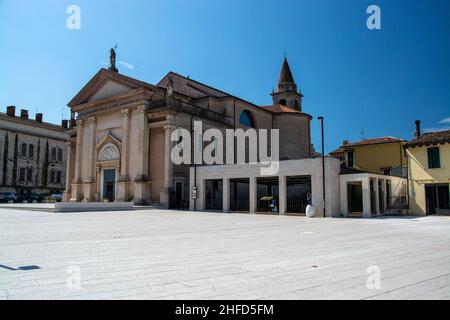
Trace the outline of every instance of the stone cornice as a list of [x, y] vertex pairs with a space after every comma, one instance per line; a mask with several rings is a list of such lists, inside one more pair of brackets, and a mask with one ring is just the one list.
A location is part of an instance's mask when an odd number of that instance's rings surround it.
[[146, 88], [138, 88], [127, 93], [110, 97], [81, 105], [77, 106], [72, 109], [77, 112], [78, 112], [79, 116], [89, 116], [106, 110], [110, 110], [118, 108], [122, 108], [125, 106], [132, 107], [129, 105], [139, 103], [136, 105], [143, 104], [148, 104], [151, 99], [153, 95], [152, 91]]

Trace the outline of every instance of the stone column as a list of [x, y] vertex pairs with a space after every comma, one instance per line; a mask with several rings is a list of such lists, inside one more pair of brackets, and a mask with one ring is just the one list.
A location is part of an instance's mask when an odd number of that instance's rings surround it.
[[66, 202], [70, 200], [71, 192], [71, 184], [73, 177], [73, 168], [74, 164], [72, 160], [72, 143], [67, 141], [66, 145], [67, 149], [66, 161], [66, 173], [65, 190], [63, 196], [63, 201]]
[[135, 178], [134, 199], [134, 203], [138, 205], [144, 205], [149, 203], [150, 199], [148, 184], [149, 180], [148, 173], [148, 166], [149, 134], [148, 124], [146, 110], [146, 105], [142, 105], [137, 108], [137, 119], [138, 133], [137, 142], [138, 146], [137, 155], [137, 173]]
[[84, 121], [80, 119], [76, 121], [77, 127], [76, 146], [75, 155], [75, 163], [74, 178], [72, 182], [71, 192], [71, 196], [70, 201], [76, 202], [81, 200], [82, 176], [82, 160], [83, 138], [83, 129]]
[[279, 213], [281, 214], [285, 214], [286, 212], [287, 191], [286, 178], [286, 176], [279, 176]]
[[363, 210], [363, 217], [367, 218], [372, 216], [371, 215], [371, 206], [370, 187], [370, 177], [367, 176], [362, 179], [362, 190]]
[[172, 147], [171, 136], [172, 132], [177, 128], [173, 125], [167, 125], [163, 127], [165, 132], [165, 138], [164, 161], [164, 183], [163, 188], [160, 193], [160, 202], [163, 207], [168, 208], [169, 204], [170, 196], [169, 198], [170, 189], [173, 183], [173, 164], [171, 158], [171, 145]]
[[227, 213], [228, 212], [230, 211], [230, 181], [228, 178], [224, 178], [223, 181], [223, 212]]
[[122, 146], [121, 155], [120, 174], [118, 178], [117, 189], [117, 201], [119, 202], [128, 201], [128, 191], [129, 177], [128, 173], [129, 145], [129, 139], [130, 129], [129, 125], [130, 119], [130, 109], [124, 109], [121, 111], [122, 117]]
[[85, 201], [94, 201], [95, 185], [95, 165], [96, 161], [95, 157], [96, 137], [96, 118], [97, 117], [93, 116], [88, 118], [89, 129], [87, 138], [88, 148], [90, 156], [86, 164], [87, 168], [88, 176], [84, 180], [84, 197]]
[[[378, 217], [380, 214], [380, 210], [379, 193], [379, 188], [378, 183], [379, 185], [379, 180], [377, 177], [375, 180], [374, 178], [374, 182], [375, 200], [375, 213]], [[373, 213], [373, 209], [372, 207], [372, 211]]]
[[257, 209], [257, 182], [256, 177], [250, 177], [249, 179], [250, 184], [249, 189], [250, 193], [249, 198], [249, 209], [250, 213], [255, 213]]

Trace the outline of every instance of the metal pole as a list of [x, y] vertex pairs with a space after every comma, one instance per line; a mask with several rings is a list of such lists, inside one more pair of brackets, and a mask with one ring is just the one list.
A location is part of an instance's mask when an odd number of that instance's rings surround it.
[[324, 118], [323, 116], [319, 116], [318, 118], [321, 122], [321, 129], [322, 157], [322, 177], [323, 197], [323, 216], [325, 219], [326, 215], [326, 200], [325, 181], [325, 159], [324, 140]]

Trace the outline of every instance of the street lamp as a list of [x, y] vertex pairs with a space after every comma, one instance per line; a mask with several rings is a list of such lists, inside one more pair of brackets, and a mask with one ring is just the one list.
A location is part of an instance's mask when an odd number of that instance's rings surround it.
[[321, 122], [321, 133], [322, 153], [322, 178], [323, 198], [323, 216], [325, 219], [326, 215], [326, 204], [325, 197], [326, 193], [325, 188], [325, 159], [324, 140], [324, 117], [319, 115], [318, 120], [322, 121]]

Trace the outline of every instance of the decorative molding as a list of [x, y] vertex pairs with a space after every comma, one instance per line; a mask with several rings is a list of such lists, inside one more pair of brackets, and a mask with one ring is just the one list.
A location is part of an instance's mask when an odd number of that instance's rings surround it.
[[137, 108], [137, 109], [140, 115], [141, 114], [142, 114], [146, 112], [147, 110], [147, 106], [145, 105], [139, 105]]
[[121, 115], [124, 117], [129, 117], [130, 113], [130, 109], [126, 108], [127, 109], [122, 109], [121, 111]]
[[90, 125], [95, 125], [96, 123], [96, 117], [94, 116], [92, 116], [88, 118], [88, 121]]
[[120, 152], [116, 145], [112, 143], [108, 143], [103, 146], [103, 147], [99, 155], [98, 161], [102, 162], [107, 161], [120, 160]]

